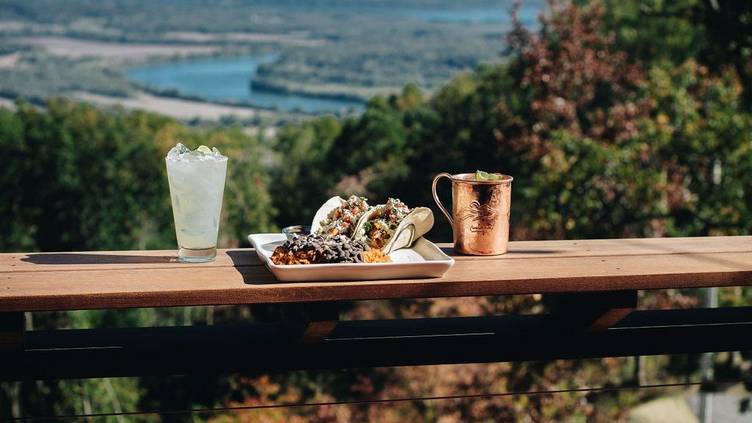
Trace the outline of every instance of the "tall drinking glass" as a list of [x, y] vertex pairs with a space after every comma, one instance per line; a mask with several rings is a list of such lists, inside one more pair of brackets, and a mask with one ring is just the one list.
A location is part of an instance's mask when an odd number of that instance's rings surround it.
[[215, 260], [219, 224], [228, 159], [217, 150], [202, 146], [193, 151], [179, 143], [168, 152], [166, 159], [166, 165], [178, 246], [178, 261], [192, 263], [208, 262]]

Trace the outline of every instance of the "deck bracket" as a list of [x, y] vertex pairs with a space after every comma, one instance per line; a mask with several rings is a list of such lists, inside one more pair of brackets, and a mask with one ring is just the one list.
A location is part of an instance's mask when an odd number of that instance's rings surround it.
[[636, 309], [638, 295], [636, 290], [619, 291], [557, 294], [544, 296], [544, 301], [550, 309], [552, 319], [554, 323], [568, 330], [591, 332], [602, 332], [613, 326]]
[[24, 346], [25, 320], [23, 312], [2, 312], [0, 315], [0, 350], [10, 351], [11, 350], [22, 350]]
[[300, 343], [307, 344], [321, 342], [333, 332], [339, 321], [339, 303], [335, 302], [313, 302], [311, 303], [290, 304], [283, 307], [283, 324], [288, 330], [292, 330], [295, 335], [299, 338]]

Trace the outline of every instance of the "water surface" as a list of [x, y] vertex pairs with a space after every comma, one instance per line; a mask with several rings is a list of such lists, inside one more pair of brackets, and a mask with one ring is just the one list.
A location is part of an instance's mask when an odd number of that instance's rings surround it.
[[265, 55], [263, 56], [221, 57], [199, 58], [167, 63], [139, 66], [128, 71], [128, 78], [144, 86], [160, 90], [175, 90], [184, 95], [196, 96], [212, 101], [249, 103], [257, 106], [290, 111], [297, 110], [314, 113], [347, 111], [352, 109], [361, 111], [363, 104], [355, 101], [321, 98], [251, 89], [250, 81], [257, 68], [261, 64], [276, 60], [276, 55]]

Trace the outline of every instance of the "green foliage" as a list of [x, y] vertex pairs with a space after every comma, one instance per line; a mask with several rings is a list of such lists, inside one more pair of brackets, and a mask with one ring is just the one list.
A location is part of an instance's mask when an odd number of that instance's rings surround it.
[[541, 167], [532, 177], [531, 187], [522, 193], [522, 201], [529, 207], [531, 230], [535, 232], [551, 234], [555, 237], [580, 238], [604, 238], [616, 236], [642, 236], [650, 234], [649, 220], [660, 214], [662, 196], [659, 188], [662, 175], [658, 170], [651, 168], [651, 162], [641, 159], [641, 145], [636, 142], [618, 146], [604, 145], [588, 138], [579, 139], [563, 132], [557, 132], [551, 140], [551, 149], [541, 159]]
[[133, 88], [129, 82], [124, 79], [122, 74], [112, 70], [112, 66], [103, 64], [96, 59], [86, 58], [78, 59], [52, 56], [38, 51], [34, 51], [26, 53], [21, 53], [21, 57], [16, 67], [0, 67], [0, 95], [12, 98], [20, 97], [40, 104], [44, 103], [49, 96], [60, 95], [86, 91], [109, 96], [124, 97], [134, 92]]
[[175, 248], [174, 234], [163, 156], [178, 139], [185, 139], [187, 143], [216, 145], [230, 157], [223, 221], [221, 225], [223, 245], [239, 245], [249, 232], [270, 229], [274, 215], [266, 185], [267, 181], [259, 160], [265, 151], [256, 141], [244, 135], [240, 130], [222, 131], [189, 130], [168, 119], [143, 113], [104, 113], [90, 106], [57, 99], [48, 102], [44, 111], [20, 102], [16, 112], [0, 110], [0, 148], [3, 152], [0, 180], [5, 188], [0, 195], [4, 218], [0, 224], [0, 246], [5, 250], [35, 250], [54, 251], [139, 248]]
[[698, 15], [702, 0], [683, 0], [665, 1], [661, 0], [631, 1], [605, 0], [606, 7], [605, 25], [607, 29], [613, 31], [620, 49], [629, 53], [632, 58], [647, 63], [658, 61], [666, 63], [680, 63], [690, 58], [697, 58], [702, 51], [708, 47], [708, 38], [706, 33], [698, 28]]
[[35, 248], [33, 220], [25, 211], [20, 199], [25, 196], [23, 176], [29, 166], [26, 156], [26, 147], [24, 137], [24, 126], [18, 115], [6, 109], [0, 109], [0, 152], [2, 150], [3, 164], [0, 168], [0, 179], [4, 188], [0, 192], [0, 216], [5, 216], [0, 223], [0, 247], [3, 251], [22, 250], [30, 250]]
[[[16, 152], [14, 159], [3, 157], [3, 162], [13, 163], [13, 173], [4, 175], [3, 186], [13, 186], [12, 199], [7, 199], [16, 209], [1, 223], [4, 227], [18, 224], [13, 221], [27, 222], [26, 230], [33, 239], [33, 246], [26, 242], [20, 244], [47, 251], [78, 249], [119, 248], [148, 244], [142, 241], [147, 227], [156, 230], [166, 227], [168, 222], [162, 213], [166, 188], [155, 145], [146, 133], [134, 129], [128, 119], [104, 114], [91, 107], [57, 100], [48, 102], [46, 111], [40, 111], [27, 104], [19, 103], [15, 118], [15, 132], [0, 135], [0, 143]], [[14, 240], [5, 241], [12, 249]]]
[[657, 0], [634, 2], [626, 2], [615, 0], [604, 0], [608, 6], [605, 23], [605, 30], [614, 32], [620, 49], [627, 52], [635, 59], [647, 64], [660, 63], [665, 66], [682, 63], [691, 59], [698, 61], [715, 73], [722, 72], [727, 68], [733, 68], [744, 89], [743, 100], [747, 108], [752, 107], [752, 2], [744, 0], [719, 1], [707, 0], [690, 0], [668, 1]]
[[274, 204], [279, 213], [278, 222], [285, 226], [303, 222], [307, 224], [326, 195], [329, 188], [335, 181], [337, 166], [327, 161], [327, 155], [341, 129], [341, 124], [334, 117], [324, 117], [296, 126], [288, 126], [282, 129], [278, 135], [275, 146], [277, 165], [270, 188]]
[[652, 118], [646, 121], [638, 138], [662, 160], [666, 182], [664, 188], [668, 197], [665, 202], [670, 209], [669, 234], [682, 235], [746, 234], [752, 232], [752, 177], [749, 172], [752, 161], [752, 114], [743, 110], [741, 84], [731, 71], [717, 76], [709, 75], [708, 69], [691, 60], [669, 71], [661, 68], [652, 68], [645, 94], [656, 103]]

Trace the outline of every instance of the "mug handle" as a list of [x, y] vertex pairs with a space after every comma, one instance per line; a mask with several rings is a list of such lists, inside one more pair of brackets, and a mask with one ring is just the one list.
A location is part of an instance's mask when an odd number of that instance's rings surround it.
[[432, 191], [433, 197], [437, 205], [444, 214], [450, 223], [453, 229], [454, 224], [450, 213], [446, 209], [443, 205], [439, 198], [437, 194], [437, 189], [436, 191], [438, 181], [443, 177], [451, 180], [452, 175], [446, 172], [442, 172], [436, 176], [433, 180], [432, 187]]

